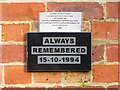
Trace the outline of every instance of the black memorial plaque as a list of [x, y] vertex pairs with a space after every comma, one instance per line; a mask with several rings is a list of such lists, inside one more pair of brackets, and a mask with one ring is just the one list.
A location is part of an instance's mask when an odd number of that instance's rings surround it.
[[38, 32], [36, 33], [27, 33], [27, 70], [30, 71], [90, 71], [91, 69], [91, 33], [55, 33], [42, 33]]

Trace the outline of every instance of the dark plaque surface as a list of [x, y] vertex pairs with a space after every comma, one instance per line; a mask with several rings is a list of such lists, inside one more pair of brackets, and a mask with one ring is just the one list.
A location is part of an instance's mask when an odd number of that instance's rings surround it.
[[91, 69], [91, 33], [56, 33], [52, 33], [46, 32], [48, 33], [42, 33], [39, 32], [35, 33], [27, 33], [27, 70], [30, 71], [90, 71]]

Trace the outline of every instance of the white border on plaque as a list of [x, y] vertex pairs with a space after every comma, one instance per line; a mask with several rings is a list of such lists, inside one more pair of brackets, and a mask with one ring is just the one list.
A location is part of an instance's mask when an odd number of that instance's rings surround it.
[[39, 32], [81, 32], [82, 20], [82, 12], [41, 12], [43, 13], [39, 13]]

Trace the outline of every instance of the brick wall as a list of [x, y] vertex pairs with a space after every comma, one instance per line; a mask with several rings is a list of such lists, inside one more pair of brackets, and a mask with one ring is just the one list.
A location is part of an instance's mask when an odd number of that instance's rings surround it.
[[[119, 61], [118, 48], [119, 44], [118, 39], [118, 5], [120, 5], [118, 2], [81, 2], [78, 0], [78, 2], [70, 1], [72, 2], [50, 2], [45, 0], [37, 1], [32, 0], [29, 2], [25, 2], [21, 0], [21, 2], [14, 0], [11, 2], [6, 0], [2, 0], [0, 3], [1, 10], [0, 21], [1, 30], [0, 45], [1, 50], [0, 59], [0, 88], [4, 90], [8, 88], [26, 88], [30, 90], [33, 90], [30, 88], [41, 88], [41, 90], [53, 90], [57, 88], [58, 88], [58, 90], [64, 89], [64, 90], [68, 89], [81, 90], [85, 89], [88, 90], [88, 88], [91, 90], [95, 89], [96, 90], [117, 90], [118, 86], [118, 77], [119, 79], [118, 70]], [[38, 31], [38, 12], [51, 12], [59, 12], [57, 11], [63, 12], [81, 12], [81, 10], [84, 14], [83, 19], [83, 31], [91, 32], [92, 34], [92, 71], [88, 72], [27, 72], [25, 69], [26, 56], [25, 54], [26, 46], [26, 42], [25, 44], [26, 39], [25, 37], [27, 32], [34, 32]], [[15, 89], [10, 89], [13, 90]], [[38, 89], [33, 89], [36, 90]]]

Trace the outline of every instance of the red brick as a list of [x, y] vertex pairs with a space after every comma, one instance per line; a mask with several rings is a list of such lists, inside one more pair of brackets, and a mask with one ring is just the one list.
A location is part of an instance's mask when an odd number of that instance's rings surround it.
[[0, 46], [0, 64], [2, 61], [2, 43]]
[[42, 88], [38, 87], [36, 88], [32, 87], [34, 88], [26, 88], [21, 90], [46, 90], [46, 88]]
[[7, 87], [8, 88], [4, 88], [1, 90], [46, 90], [46, 88], [13, 88], [15, 87], [11, 88]]
[[66, 86], [68, 87], [55, 88], [50, 88], [47, 90], [105, 90], [105, 88], [101, 86], [86, 86], [82, 87], [76, 86]]
[[92, 46], [92, 60], [93, 62], [103, 60], [104, 58], [104, 45], [94, 45], [96, 46]]
[[104, 14], [103, 13], [103, 8], [99, 3], [91, 2], [61, 2], [63, 3], [59, 2], [49, 2], [48, 5], [48, 11], [64, 12], [83, 12], [84, 18], [85, 19], [95, 19], [95, 18], [99, 19], [103, 18]]
[[120, 85], [111, 85], [113, 86], [109, 86], [107, 90], [119, 90], [120, 89]]
[[11, 65], [13, 66], [6, 66], [4, 67], [5, 71], [4, 70], [5, 76], [4, 75], [5, 83], [6, 84], [30, 84], [31, 82], [31, 73], [25, 71], [25, 67], [23, 66], [15, 66]]
[[2, 3], [0, 3], [0, 22], [2, 18]]
[[[118, 60], [120, 63], [120, 51], [119, 53], [120, 49], [120, 44], [118, 44]], [[120, 39], [119, 38], [119, 40], [120, 40]]]
[[0, 85], [2, 82], [2, 66], [0, 66]]
[[46, 90], [46, 87], [45, 86], [41, 86], [38, 84], [34, 85], [36, 84], [33, 84], [29, 86], [24, 87], [27, 89], [31, 89], [29, 90], [33, 89], [34, 90], [35, 89], [40, 90], [44, 90], [45, 89]]
[[2, 6], [2, 20], [14, 20], [12, 21], [21, 20], [34, 20], [38, 19], [38, 13], [40, 12], [44, 12], [45, 10], [45, 5], [42, 3], [3, 3]]
[[25, 41], [26, 40], [25, 36], [26, 38], [26, 33], [29, 32], [29, 28], [30, 28], [29, 24], [6, 24], [4, 25], [3, 23], [2, 28], [2, 40], [3, 42], [12, 41], [17, 41], [15, 42], [21, 41]]
[[92, 22], [92, 38], [95, 39], [101, 39], [114, 40], [118, 40], [118, 22]]
[[84, 90], [79, 87], [71, 87], [73, 88], [69, 87], [63, 87], [59, 88], [48, 88], [48, 90]]
[[117, 2], [107, 2], [107, 17], [110, 18], [118, 18], [118, 7], [119, 3]]
[[118, 88], [120, 85], [111, 85], [113, 86], [109, 86], [108, 88]]
[[2, 45], [2, 62], [5, 63], [18, 61], [19, 62], [24, 62], [25, 60], [25, 55], [26, 51], [24, 50], [26, 50], [24, 45]]
[[105, 82], [109, 83], [114, 82], [118, 82], [118, 65], [97, 65], [93, 66], [93, 82], [98, 82], [101, 83], [99, 82], [103, 83], [101, 82], [105, 83]]
[[104, 87], [100, 86], [88, 86], [84, 87], [84, 90], [106, 90]]
[[36, 83], [60, 83], [61, 81], [61, 73], [57, 72], [42, 72], [38, 73], [34, 73], [34, 79]]
[[111, 44], [107, 45], [107, 61], [111, 62], [115, 62], [114, 61], [118, 62], [118, 44]]

